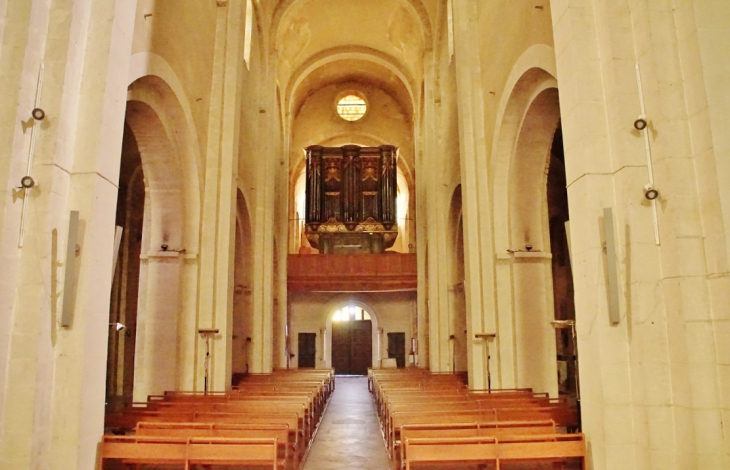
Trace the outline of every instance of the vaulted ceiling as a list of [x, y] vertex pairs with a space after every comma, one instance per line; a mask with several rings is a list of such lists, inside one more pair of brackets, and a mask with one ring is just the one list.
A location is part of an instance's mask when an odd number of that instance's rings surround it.
[[340, 82], [361, 82], [380, 87], [396, 99], [407, 112], [412, 113], [423, 74], [423, 51], [432, 47], [432, 17], [435, 13], [437, 0], [309, 0], [280, 0], [270, 13], [271, 20], [270, 39], [276, 49], [278, 78], [287, 112], [295, 114], [304, 99], [322, 87]]

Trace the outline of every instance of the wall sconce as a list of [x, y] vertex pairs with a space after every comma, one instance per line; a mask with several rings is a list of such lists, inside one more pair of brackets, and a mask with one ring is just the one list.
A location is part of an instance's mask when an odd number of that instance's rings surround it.
[[127, 327], [123, 324], [119, 322], [115, 322], [117, 323], [110, 323], [109, 326], [114, 326], [116, 331], [120, 331], [126, 328]]
[[25, 189], [29, 189], [34, 187], [36, 183], [35, 183], [34, 179], [30, 176], [24, 176], [21, 180], [20, 184], [21, 184], [20, 188]]
[[652, 184], [647, 184], [644, 188], [644, 197], [648, 200], [654, 200], [658, 198], [659, 194], [658, 190], [651, 185]]
[[36, 120], [43, 120], [45, 117], [45, 112], [43, 109], [39, 108], [34, 108], [31, 113], [32, 117]]

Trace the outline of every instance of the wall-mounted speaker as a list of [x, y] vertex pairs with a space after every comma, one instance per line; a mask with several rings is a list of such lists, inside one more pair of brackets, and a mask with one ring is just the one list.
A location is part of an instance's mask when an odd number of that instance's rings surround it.
[[612, 208], [604, 208], [604, 225], [606, 245], [607, 272], [608, 280], [608, 310], [610, 322], [613, 326], [620, 322], [619, 302], [618, 271], [616, 249]]
[[65, 264], [65, 270], [63, 296], [63, 304], [61, 314], [61, 326], [66, 328], [70, 327], [72, 323], [77, 281], [76, 276], [76, 250], [78, 238], [79, 211], [70, 211], [67, 245]]

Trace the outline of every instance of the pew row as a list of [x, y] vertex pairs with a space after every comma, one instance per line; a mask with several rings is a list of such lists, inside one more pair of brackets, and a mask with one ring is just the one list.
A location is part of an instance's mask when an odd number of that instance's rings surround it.
[[[437, 438], [490, 437], [502, 439], [512, 436], [551, 435], [557, 434], [555, 423], [551, 420], [545, 421], [526, 421], [482, 422], [447, 424], [414, 424], [401, 426], [400, 433], [401, 438], [404, 442], [410, 439]], [[406, 446], [400, 446], [400, 464], [404, 465], [406, 458]]]
[[132, 464], [165, 465], [182, 465], [185, 470], [189, 470], [194, 465], [238, 466], [244, 465], [259, 466], [277, 470], [277, 439], [214, 438], [138, 436], [120, 436], [104, 435], [101, 450], [102, 469], [109, 460], [117, 460], [126, 465]]
[[276, 439], [277, 444], [278, 468], [283, 469], [294, 469], [296, 464], [296, 455], [290, 451], [291, 447], [289, 443], [289, 425], [255, 424], [196, 423], [174, 422], [170, 423], [158, 422], [139, 422], [134, 435], [139, 436], [162, 437], [201, 438], [208, 437], [221, 438], [272, 439]]
[[586, 452], [584, 436], [580, 433], [562, 434], [506, 437], [505, 438], [489, 437], [435, 438], [412, 438], [405, 441], [405, 452], [404, 469], [410, 470], [427, 464], [430, 468], [440, 465], [461, 465], [494, 463], [496, 469], [500, 470], [502, 464], [511, 462], [564, 464], [572, 460], [579, 460], [581, 469], [585, 470], [585, 458]]
[[[229, 392], [168, 391], [160, 395], [151, 395], [146, 402], [133, 404], [120, 412], [108, 413], [105, 420], [105, 432], [115, 436], [105, 436], [101, 444], [101, 454], [106, 456], [103, 460], [120, 462], [124, 465], [149, 462], [156, 466], [154, 455], [163, 451], [169, 453], [161, 460], [174, 465], [181, 465], [174, 453], [181, 453], [182, 440], [186, 439], [197, 445], [201, 440], [234, 439], [276, 439], [275, 468], [282, 470], [296, 470], [301, 464], [324, 411], [334, 386], [334, 377], [331, 371], [279, 372], [271, 375], [240, 379], [237, 388]], [[195, 460], [183, 464], [187, 466], [200, 464]], [[254, 466], [256, 458], [245, 464]], [[223, 457], [221, 465], [228, 465]], [[219, 465], [214, 463], [200, 465]], [[122, 456], [127, 451], [128, 457]]]

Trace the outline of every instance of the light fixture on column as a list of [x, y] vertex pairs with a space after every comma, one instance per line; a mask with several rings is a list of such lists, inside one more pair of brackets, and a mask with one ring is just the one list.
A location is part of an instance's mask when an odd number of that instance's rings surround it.
[[645, 105], [644, 100], [639, 62], [637, 60], [635, 67], [640, 109], [640, 114], [634, 122], [634, 128], [640, 131], [643, 138], [645, 150], [648, 178], [648, 186], [652, 191], [645, 190], [644, 195], [647, 200], [651, 201], [653, 215], [655, 243], [658, 247], [660, 244], [658, 215], [658, 211], [656, 203], [656, 199], [659, 194], [654, 188], [654, 182], [652, 162], [651, 151]]
[[635, 129], [640, 130], [645, 130], [648, 124], [645, 116], [641, 115], [635, 120], [633, 124]]
[[113, 326], [114, 327], [116, 331], [120, 331], [127, 328], [126, 327], [123, 323], [117, 322], [115, 323], [110, 323], [109, 326]]
[[21, 184], [20, 188], [27, 189], [33, 188], [36, 184], [34, 180], [31, 176], [24, 176], [21, 180], [20, 184]]
[[650, 184], [648, 184], [644, 186], [644, 196], [646, 199], [651, 201], [656, 199], [659, 195], [659, 191]]
[[32, 111], [32, 117], [36, 120], [43, 120], [45, 117], [45, 111], [41, 108], [36, 107]]

